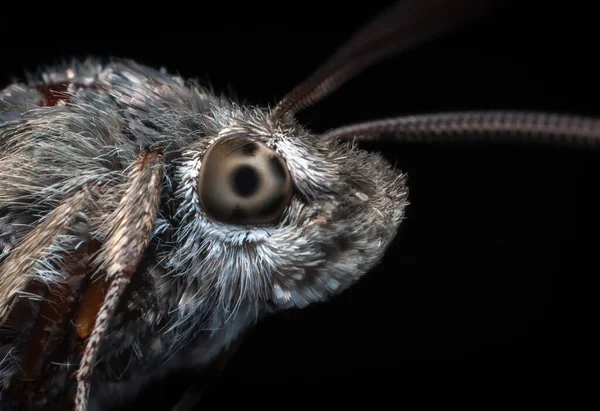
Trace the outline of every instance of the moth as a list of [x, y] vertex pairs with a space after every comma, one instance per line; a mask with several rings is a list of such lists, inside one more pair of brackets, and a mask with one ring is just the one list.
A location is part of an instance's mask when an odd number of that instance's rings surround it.
[[[597, 139], [598, 121], [576, 116], [515, 112], [466, 112], [405, 117], [355, 124], [317, 136], [296, 121], [297, 112], [319, 101], [371, 64], [432, 38], [477, 16], [490, 2], [471, 0], [402, 1], [367, 24], [307, 80], [291, 91], [272, 109], [241, 106], [193, 82], [125, 60], [104, 65], [92, 60], [49, 71], [29, 81], [8, 86], [0, 94], [0, 320], [2, 324], [2, 409], [111, 409], [130, 402], [155, 379], [180, 370], [218, 367], [232, 354], [245, 333], [257, 319], [291, 307], [301, 308], [341, 293], [379, 262], [405, 215], [408, 190], [405, 175], [376, 154], [359, 149], [353, 142], [375, 140], [410, 141], [512, 139], [533, 139], [556, 143], [589, 143]], [[178, 407], [191, 405], [199, 387], [192, 387]]]

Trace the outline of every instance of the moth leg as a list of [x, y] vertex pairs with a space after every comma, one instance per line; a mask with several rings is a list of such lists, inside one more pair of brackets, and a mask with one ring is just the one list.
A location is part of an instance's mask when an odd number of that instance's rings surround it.
[[[86, 248], [89, 235], [89, 214], [95, 210], [96, 192], [86, 186], [66, 198], [49, 213], [7, 253], [0, 269], [0, 319], [1, 335], [0, 348], [12, 355], [0, 357], [0, 375], [4, 388], [13, 387], [12, 392], [18, 394], [26, 394], [28, 398], [34, 398], [42, 371], [48, 359], [55, 353], [58, 342], [62, 337], [78, 296], [79, 284], [76, 277], [82, 277], [74, 270]], [[22, 383], [20, 379], [25, 379], [30, 382]]]
[[103, 302], [97, 314], [93, 329], [85, 347], [77, 375], [77, 389], [75, 397], [75, 411], [86, 411], [89, 397], [92, 373], [101, 341], [115, 312], [121, 297], [148, 244], [159, 209], [163, 173], [161, 150], [150, 150], [141, 154], [133, 165], [129, 174], [127, 187], [118, 205], [107, 219], [107, 228], [108, 234], [98, 257], [99, 269], [105, 273], [108, 288]]
[[[76, 223], [82, 222], [87, 226], [87, 213], [94, 208], [95, 197], [89, 189], [84, 189], [74, 194], [48, 213], [36, 227], [28, 233], [7, 257], [0, 268], [0, 325], [4, 323], [16, 300], [19, 296], [34, 279], [38, 280], [43, 283], [60, 283], [62, 279], [59, 273], [47, 270], [48, 265], [55, 258], [60, 257], [60, 252], [65, 248], [64, 240], [70, 230]], [[72, 244], [74, 248], [78, 244]]]
[[[73, 331], [71, 326], [76, 313], [80, 295], [86, 284], [89, 271], [90, 258], [94, 253], [96, 241], [89, 241], [84, 236], [75, 251], [70, 250], [60, 254], [60, 268], [67, 279], [64, 284], [47, 286], [35, 281], [26, 290], [43, 296], [43, 300], [34, 306], [31, 302], [21, 299], [13, 309], [7, 322], [8, 328], [15, 333], [12, 339], [12, 347], [16, 347], [19, 354], [19, 369], [10, 382], [11, 395], [26, 407], [33, 407], [41, 402], [55, 405], [66, 402], [62, 399], [65, 386], [59, 391], [49, 389], [55, 380], [54, 375], [68, 375], [76, 365], [71, 363], [70, 358], [78, 356], [78, 345], [70, 343]], [[51, 409], [69, 409], [73, 406], [67, 403], [61, 407]], [[31, 327], [24, 325], [31, 323]]]

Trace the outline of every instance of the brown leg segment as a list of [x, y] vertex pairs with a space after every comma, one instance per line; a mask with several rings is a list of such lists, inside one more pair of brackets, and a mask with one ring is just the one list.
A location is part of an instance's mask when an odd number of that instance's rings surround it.
[[[85, 187], [66, 199], [46, 215], [38, 225], [29, 232], [6, 258], [0, 268], [0, 326], [2, 330], [2, 344], [13, 347], [18, 354], [12, 361], [18, 362], [18, 372], [9, 379], [4, 380], [4, 388], [11, 387], [11, 391], [20, 394], [26, 394], [30, 401], [38, 394], [39, 379], [56, 349], [71, 318], [77, 300], [82, 273], [76, 262], [70, 258], [85, 252], [89, 231], [87, 216], [94, 211], [97, 199], [94, 190]], [[49, 269], [56, 271], [56, 278], [49, 275], [40, 271]], [[21, 391], [17, 385], [22, 383], [28, 385], [27, 389]], [[66, 235], [73, 236], [68, 244], [63, 241]], [[10, 367], [17, 365], [13, 363], [4, 365]]]
[[86, 213], [94, 207], [95, 197], [89, 189], [83, 189], [65, 200], [47, 215], [31, 232], [26, 235], [18, 246], [10, 254], [0, 268], [0, 326], [5, 322], [19, 294], [24, 291], [32, 281], [38, 262], [58, 256], [56, 250], [58, 239], [69, 233], [80, 219], [84, 221], [87, 230]]
[[[78, 301], [87, 279], [89, 271], [89, 257], [91, 253], [89, 242], [81, 242], [75, 252], [71, 251], [62, 254], [60, 260], [60, 268], [66, 277], [65, 283], [58, 286], [48, 286], [35, 282], [30, 285], [27, 290], [43, 296], [43, 300], [39, 302], [36, 317], [32, 317], [31, 309], [29, 315], [21, 316], [20, 321], [14, 322], [18, 317], [18, 311], [17, 306], [12, 310], [7, 322], [14, 329], [17, 334], [26, 328], [22, 325], [35, 320], [33, 326], [26, 339], [26, 343], [17, 341], [13, 342], [21, 354], [19, 361], [19, 372], [14, 375], [10, 384], [11, 393], [26, 407], [30, 408], [41, 402], [55, 402], [56, 395], [60, 395], [58, 391], [53, 390], [51, 379], [52, 374], [62, 367], [68, 367], [69, 349], [74, 347], [70, 343], [72, 329], [71, 325], [77, 311]], [[25, 303], [20, 300], [17, 305]], [[37, 287], [42, 289], [34, 291]]]
[[101, 271], [105, 273], [108, 284], [106, 295], [96, 317], [94, 326], [86, 345], [77, 375], [77, 390], [75, 398], [75, 411], [86, 411], [90, 388], [90, 381], [99, 346], [122, 295], [148, 244], [159, 207], [163, 173], [162, 156], [160, 150], [150, 150], [141, 154], [133, 166], [129, 175], [128, 186], [116, 209], [108, 218], [109, 234], [97, 259]]

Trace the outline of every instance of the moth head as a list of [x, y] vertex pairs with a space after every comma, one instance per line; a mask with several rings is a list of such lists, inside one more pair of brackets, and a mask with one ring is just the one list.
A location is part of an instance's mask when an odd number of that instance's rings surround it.
[[197, 304], [199, 295], [210, 295], [229, 311], [248, 303], [257, 304], [264, 308], [303, 307], [312, 302], [324, 300], [344, 290], [378, 262], [396, 233], [403, 216], [407, 194], [404, 176], [378, 154], [365, 151], [350, 143], [323, 140], [300, 126], [290, 117], [280, 120], [273, 119], [270, 112], [256, 109], [241, 108], [233, 110], [208, 143], [188, 153], [189, 159], [182, 167], [184, 186], [192, 191], [180, 194], [184, 204], [188, 206], [186, 225], [178, 252], [179, 262], [187, 264], [190, 281], [198, 282], [189, 296], [189, 304]]
[[373, 267], [381, 258], [402, 220], [407, 198], [405, 178], [379, 155], [358, 149], [351, 141], [357, 138], [377, 137], [381, 132], [399, 130], [398, 122], [381, 121], [337, 129], [320, 137], [297, 124], [294, 114], [324, 98], [365, 68], [389, 55], [398, 53], [460, 25], [487, 9], [490, 2], [483, 0], [468, 1], [468, 7], [453, 0], [400, 1], [375, 17], [344, 44], [308, 78], [284, 96], [272, 110], [262, 110], [221, 107], [214, 112], [210, 124], [215, 127], [211, 135], [187, 155], [187, 160], [182, 168], [181, 214], [187, 219], [180, 233], [180, 246], [173, 261], [186, 273], [190, 283], [196, 282], [183, 297], [183, 303], [201, 304], [208, 298], [219, 300], [210, 302], [229, 312], [246, 304], [256, 304], [260, 307], [301, 307], [340, 292]]

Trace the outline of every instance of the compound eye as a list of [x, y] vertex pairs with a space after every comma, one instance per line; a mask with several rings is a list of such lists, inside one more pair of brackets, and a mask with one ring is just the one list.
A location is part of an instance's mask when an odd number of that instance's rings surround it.
[[291, 199], [293, 189], [290, 175], [285, 162], [274, 151], [263, 144], [246, 138], [236, 138], [215, 142], [203, 156], [199, 179], [199, 196], [202, 207], [208, 216], [216, 220], [227, 223], [245, 225], [267, 224], [277, 222]]

